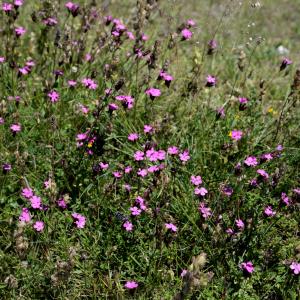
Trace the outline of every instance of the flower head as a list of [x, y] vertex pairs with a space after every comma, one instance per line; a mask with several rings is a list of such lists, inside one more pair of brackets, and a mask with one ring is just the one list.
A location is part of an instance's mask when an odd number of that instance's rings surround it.
[[191, 159], [190, 158], [189, 152], [190, 151], [186, 150], [185, 151], [179, 154], [179, 158], [182, 162], [186, 162]]
[[134, 159], [137, 161], [142, 161], [144, 158], [144, 152], [138, 150], [138, 152], [137, 150], [134, 154]]
[[44, 227], [44, 222], [40, 221], [36, 221], [34, 225], [33, 226], [34, 229], [38, 232], [39, 232], [43, 231]]
[[208, 87], [212, 87], [216, 85], [216, 81], [217, 83], [216, 77], [212, 76], [213, 75], [208, 75], [206, 78], [206, 86]]
[[79, 228], [83, 228], [85, 227], [86, 219], [84, 216], [78, 213], [72, 213], [72, 216], [74, 220], [74, 222], [78, 229]]
[[127, 221], [122, 225], [123, 227], [123, 229], [124, 227], [126, 231], [132, 231], [133, 229], [133, 224], [131, 222]]
[[295, 275], [296, 275], [300, 274], [300, 263], [296, 262], [292, 262], [292, 265], [291, 263], [290, 268]]
[[169, 153], [167, 154], [173, 155], [177, 155], [179, 153], [179, 149], [175, 146], [170, 146], [167, 151]]
[[284, 70], [287, 66], [292, 64], [292, 61], [287, 58], [284, 58], [281, 63], [280, 70], [280, 71]]
[[208, 208], [204, 202], [200, 202], [199, 207], [199, 209], [198, 207], [200, 213], [201, 213], [203, 218], [205, 219], [209, 218], [212, 214], [211, 209], [209, 207]]
[[268, 179], [269, 178], [269, 174], [264, 170], [262, 169], [258, 169], [257, 172], [261, 178], [262, 177], [264, 179]]
[[194, 194], [200, 196], [204, 197], [208, 192], [207, 189], [205, 189], [204, 187], [198, 188], [197, 186], [194, 190]]
[[12, 11], [13, 7], [13, 5], [9, 3], [4, 2], [2, 5], [2, 10], [7, 13], [11, 11]]
[[235, 221], [237, 227], [241, 230], [243, 230], [245, 226], [244, 222], [240, 219], [239, 219]]
[[248, 156], [244, 162], [247, 166], [251, 166], [252, 167], [257, 166], [258, 162], [256, 158], [257, 157], [251, 156], [249, 156], [249, 158]]
[[174, 232], [178, 231], [177, 230], [177, 226], [176, 226], [172, 223], [165, 223], [166, 230], [167, 229], [168, 229]]
[[241, 139], [243, 135], [243, 132], [240, 130], [232, 130], [229, 134], [229, 135], [232, 139], [237, 141]]
[[151, 88], [145, 91], [147, 92], [145, 92], [153, 101], [157, 96], [158, 98], [161, 94], [161, 91], [159, 89], [153, 88]]
[[197, 186], [201, 184], [202, 184], [202, 180], [201, 176], [196, 176], [192, 175], [190, 178], [190, 182], [194, 185]]
[[187, 40], [191, 39], [193, 34], [192, 33], [189, 29], [185, 28], [181, 31], [182, 38], [183, 40]]
[[264, 210], [264, 214], [269, 217], [273, 216], [276, 214], [275, 210], [274, 212], [271, 206], [267, 206]]
[[135, 206], [134, 207], [130, 207], [131, 214], [134, 216], [137, 216], [141, 214], [142, 210]]
[[241, 263], [240, 267], [242, 267], [240, 268], [250, 274], [254, 272], [254, 267], [252, 262], [250, 260], [249, 262], [245, 262]]
[[21, 195], [27, 199], [30, 199], [34, 194], [32, 189], [30, 188], [23, 188], [21, 194]]
[[31, 218], [31, 216], [28, 208], [23, 208], [21, 213], [19, 217], [19, 221], [27, 223], [30, 222]]
[[12, 132], [12, 133], [16, 133], [21, 131], [21, 127], [22, 128], [20, 124], [12, 124], [10, 127], [10, 128]]
[[26, 29], [23, 27], [16, 27], [15, 30], [16, 36], [19, 37], [25, 34], [26, 33]]
[[144, 127], [144, 133], [152, 133], [153, 131], [153, 127], [151, 125], [145, 124]]
[[31, 207], [35, 209], [42, 209], [42, 203], [41, 198], [35, 195], [34, 195], [29, 199], [31, 203]]
[[128, 140], [130, 141], [134, 141], [138, 140], [139, 136], [138, 133], [130, 133], [128, 136]]
[[127, 281], [124, 286], [126, 289], [136, 289], [138, 287], [138, 283], [134, 281]]
[[54, 103], [58, 101], [60, 97], [59, 93], [54, 90], [53, 90], [51, 91], [47, 94], [47, 95], [52, 103]]

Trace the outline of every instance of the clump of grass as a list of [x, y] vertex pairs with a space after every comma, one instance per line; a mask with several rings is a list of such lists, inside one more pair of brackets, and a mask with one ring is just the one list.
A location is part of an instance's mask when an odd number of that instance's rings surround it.
[[[186, 4], [146, 0], [106, 3], [89, 2], [31, 1], [14, 1], [1, 3], [0, 85], [1, 93], [0, 112], [1, 166], [0, 183], [1, 227], [0, 248], [1, 275], [0, 296], [5, 299], [100, 299], [104, 298], [145, 299], [296, 299], [299, 294], [299, 155], [299, 79], [292, 31], [289, 40], [279, 40], [265, 30], [266, 16], [276, 9], [275, 1], [244, 3], [233, 1], [206, 1], [203, 5], [190, 0]], [[278, 23], [284, 20], [284, 12], [278, 18]], [[291, 14], [299, 17], [296, 9]]]

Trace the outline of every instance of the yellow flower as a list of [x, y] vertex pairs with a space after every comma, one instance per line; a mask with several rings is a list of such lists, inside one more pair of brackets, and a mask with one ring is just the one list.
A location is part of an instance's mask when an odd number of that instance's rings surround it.
[[228, 135], [230, 137], [232, 137], [232, 131], [230, 131]]

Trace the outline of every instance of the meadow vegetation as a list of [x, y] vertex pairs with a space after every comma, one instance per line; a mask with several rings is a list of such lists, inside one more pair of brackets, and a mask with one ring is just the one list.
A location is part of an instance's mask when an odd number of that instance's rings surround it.
[[300, 111], [299, 26], [300, 8], [296, 1], [263, 0], [257, 1], [217, 0], [213, 1], [139, 0], [114, 1], [6, 0], [0, 4], [0, 188], [0, 299], [242, 299], [299, 299], [300, 248], [299, 233], [300, 165]]

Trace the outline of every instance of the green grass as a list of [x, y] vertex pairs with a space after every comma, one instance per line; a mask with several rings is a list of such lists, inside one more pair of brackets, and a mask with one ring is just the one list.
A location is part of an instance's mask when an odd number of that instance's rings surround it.
[[[2, 41], [0, 55], [7, 60], [0, 65], [0, 116], [5, 121], [0, 126], [0, 164], [9, 163], [13, 169], [0, 173], [0, 299], [289, 299], [299, 299], [299, 277], [290, 270], [291, 262], [299, 262], [299, 195], [293, 190], [299, 187], [299, 121], [299, 98], [300, 84], [295, 84], [298, 54], [299, 31], [297, 23], [300, 13], [297, 2], [265, 0], [256, 8], [246, 1], [140, 1], [109, 1], [93, 6], [93, 1], [80, 1], [80, 14], [74, 18], [67, 11], [62, 1], [28, 1], [19, 9], [20, 13], [16, 18], [1, 11], [0, 25]], [[143, 52], [151, 55], [152, 63], [133, 54], [133, 41], [121, 37], [121, 42], [111, 36], [112, 25], [105, 26], [104, 17], [110, 14], [120, 19], [134, 35], [144, 32], [150, 39], [141, 43]], [[177, 155], [167, 155], [161, 162], [134, 161], [133, 154], [144, 147], [167, 150], [173, 144], [182, 152], [187, 149], [191, 158], [184, 164]], [[24, 187], [31, 187], [48, 209], [35, 209], [21, 194]], [[191, 175], [200, 175], [209, 194], [202, 198], [195, 195], [190, 179]], [[194, 19], [197, 25], [191, 28], [193, 35], [190, 40], [182, 41], [178, 28], [188, 19]], [[161, 171], [143, 178], [137, 175], [137, 170], [159, 163], [165, 164]], [[129, 208], [137, 205], [136, 196], [144, 197], [147, 209], [138, 216], [131, 216]], [[136, 100], [131, 110], [123, 108], [121, 102], [114, 98], [118, 95], [131, 95]], [[163, 66], [174, 78], [169, 88], [157, 78]], [[85, 131], [90, 138], [96, 137], [94, 144], [87, 141], [80, 148], [76, 144], [76, 135]], [[31, 59], [36, 63], [29, 75], [18, 76], [18, 69]], [[72, 216], [75, 211], [86, 218], [85, 228], [77, 228]], [[97, 90], [89, 90], [80, 83], [83, 78], [92, 78], [98, 85]], [[152, 101], [144, 92], [151, 87], [160, 88], [161, 95]], [[32, 221], [25, 223], [18, 220], [23, 207], [29, 208]], [[211, 209], [212, 215], [205, 220], [198, 209], [201, 201]], [[255, 268], [252, 274], [244, 274], [239, 265], [250, 260]], [[214, 38], [219, 44], [213, 55], [207, 55], [207, 43]], [[256, 167], [246, 167], [243, 162], [249, 156], [256, 156], [259, 163]], [[58, 25], [49, 28], [42, 23], [42, 18], [57, 17]], [[47, 93], [54, 89], [61, 95], [57, 103], [50, 103]], [[13, 31], [15, 26], [23, 26], [28, 30], [23, 37], [16, 38]], [[122, 170], [131, 165], [134, 171], [114, 179], [113, 172]], [[233, 130], [243, 130], [242, 140], [234, 141], [228, 134]], [[215, 75], [218, 81], [215, 87], [206, 87], [206, 76]], [[293, 63], [280, 72], [281, 60], [287, 56]], [[37, 232], [33, 226], [38, 219], [46, 224], [42, 232]], [[239, 110], [239, 97], [249, 98], [245, 110]], [[21, 123], [22, 130], [13, 136], [9, 126]], [[270, 175], [266, 181], [258, 177], [257, 169], [263, 169]], [[144, 134], [143, 128], [146, 123], [154, 126], [154, 134]], [[273, 217], [264, 216], [264, 209], [270, 205], [276, 213]], [[133, 223], [133, 231], [127, 232], [123, 226], [126, 218]], [[130, 290], [123, 285], [128, 281], [138, 282], [138, 288]], [[109, 163], [109, 169], [101, 171], [94, 168], [101, 162]], [[134, 131], [141, 136], [133, 143], [126, 137]], [[120, 109], [109, 113], [108, 103], [117, 103]], [[290, 205], [285, 205], [281, 199], [282, 192], [288, 194]], [[67, 202], [67, 209], [60, 208], [56, 201], [62, 198]], [[243, 220], [245, 228], [239, 231], [235, 223], [238, 218]], [[164, 223], [174, 223], [178, 232], [167, 230]], [[228, 185], [234, 190], [229, 198], [222, 191]], [[70, 88], [66, 82], [71, 79], [79, 81], [75, 88]], [[266, 153], [272, 153], [272, 160], [264, 161], [259, 158]], [[223, 106], [226, 117], [219, 118], [216, 111]], [[280, 44], [290, 52], [282, 56], [278, 51]], [[249, 183], [254, 178], [259, 179], [258, 187], [251, 187]], [[8, 96], [21, 96], [19, 105]], [[79, 108], [80, 103], [90, 111], [85, 115]], [[89, 52], [93, 60], [87, 63], [83, 57]], [[54, 70], [63, 70], [63, 76], [54, 76]], [[107, 88], [112, 89], [112, 95], [104, 96]], [[182, 270], [188, 270], [187, 277], [180, 277]], [[275, 150], [279, 144], [284, 146], [282, 151]], [[45, 189], [45, 181], [50, 180], [50, 187]], [[130, 184], [132, 190], [126, 191], [125, 184]], [[98, 12], [94, 21], [90, 12]], [[225, 233], [231, 227], [236, 234]], [[241, 163], [241, 172], [237, 170], [237, 163]]]

